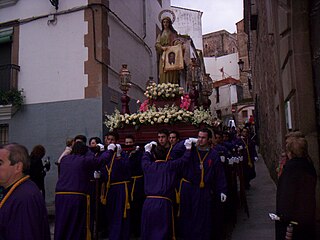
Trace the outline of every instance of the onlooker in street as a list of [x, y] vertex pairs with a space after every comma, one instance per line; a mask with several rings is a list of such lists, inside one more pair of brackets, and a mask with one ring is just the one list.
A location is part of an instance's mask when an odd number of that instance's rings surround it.
[[38, 188], [34, 182], [32, 182], [26, 174], [29, 169], [30, 163], [27, 149], [23, 146], [18, 144], [9, 144], [0, 147], [0, 189], [0, 212], [0, 239], [11, 240], [50, 240], [50, 235], [47, 212], [44, 200]]
[[[288, 159], [287, 153], [285, 151], [281, 153], [281, 157], [277, 168], [276, 170], [278, 174], [278, 179], [282, 173], [284, 165], [285, 165]], [[302, 137], [303, 138], [305, 137], [303, 133], [299, 131], [294, 131], [289, 133], [285, 136], [285, 143], [287, 144], [290, 139], [293, 138], [298, 138]]]
[[46, 169], [47, 171], [50, 169], [48, 164], [44, 165], [42, 161], [42, 159], [45, 155], [46, 151], [44, 147], [41, 145], [35, 145], [30, 155], [30, 170], [29, 175], [30, 173], [30, 179], [37, 185], [41, 192], [44, 198], [45, 198], [45, 189], [44, 180], [46, 173]]
[[308, 146], [305, 138], [298, 138], [294, 137], [289, 139], [286, 145], [288, 160], [278, 181], [276, 207], [277, 214], [281, 220], [276, 222], [276, 240], [281, 240], [285, 239], [287, 225], [292, 221], [297, 223], [293, 228], [293, 240], [302, 240], [306, 239], [311, 240], [315, 239], [315, 212], [316, 208], [315, 191], [317, 177], [315, 169], [308, 159]]

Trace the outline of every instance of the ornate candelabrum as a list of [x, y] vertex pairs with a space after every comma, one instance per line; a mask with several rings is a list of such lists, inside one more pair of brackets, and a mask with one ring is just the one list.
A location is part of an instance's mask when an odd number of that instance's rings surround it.
[[156, 82], [152, 79], [154, 78], [150, 76], [146, 84], [146, 86], [152, 85], [152, 84]]
[[189, 108], [192, 112], [197, 105], [197, 101], [199, 96], [199, 93], [197, 89], [198, 85], [199, 82], [197, 78], [198, 78], [198, 68], [197, 59], [195, 58], [191, 58], [191, 72], [192, 76], [191, 83], [191, 87], [189, 92], [189, 96], [191, 100], [190, 106]]
[[209, 98], [213, 91], [213, 84], [212, 80], [210, 76], [210, 74], [205, 74], [203, 78], [202, 87], [202, 93], [204, 97], [203, 100], [203, 105], [205, 109], [209, 109], [211, 104], [211, 100]]
[[129, 104], [130, 98], [127, 94], [128, 90], [130, 89], [131, 85], [130, 80], [131, 82], [131, 76], [130, 72], [127, 68], [127, 64], [123, 64], [122, 67], [122, 68], [119, 73], [119, 81], [120, 79], [119, 86], [123, 94], [121, 97], [122, 109], [122, 114], [128, 113], [128, 114], [130, 113], [129, 108]]

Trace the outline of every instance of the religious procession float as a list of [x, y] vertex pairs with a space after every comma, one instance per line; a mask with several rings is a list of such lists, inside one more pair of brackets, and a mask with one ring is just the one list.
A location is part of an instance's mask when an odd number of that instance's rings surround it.
[[200, 51], [196, 49], [191, 38], [186, 35], [179, 35], [172, 25], [175, 20], [175, 14], [170, 10], [165, 9], [159, 13], [159, 21], [162, 27], [162, 31], [158, 36], [155, 44], [155, 48], [159, 56], [158, 83], [149, 78], [144, 94], [146, 99], [141, 101], [138, 111], [130, 114], [129, 108], [129, 104], [130, 99], [127, 93], [130, 87], [130, 73], [125, 63], [119, 73], [120, 83], [120, 88], [124, 94], [121, 98], [122, 106], [122, 112], [116, 109], [113, 114], [106, 116], [105, 124], [110, 131], [117, 131], [120, 136], [120, 142], [123, 142], [125, 135], [133, 135], [138, 143], [146, 142], [152, 139], [156, 138], [158, 131], [163, 128], [177, 131], [181, 134], [181, 138], [196, 136], [198, 128], [206, 126], [211, 127], [216, 125], [220, 122], [210, 113], [210, 101], [209, 97], [212, 92], [212, 80], [205, 70], [203, 59]]
[[195, 96], [197, 96], [196, 89], [193, 89], [190, 93], [186, 93], [184, 89], [179, 84], [165, 83], [158, 84], [152, 81], [149, 81], [144, 94], [146, 98], [143, 102], [138, 101], [139, 107], [138, 112], [130, 113], [128, 109], [127, 97], [126, 95], [122, 96], [122, 111], [115, 109], [114, 113], [106, 116], [105, 124], [110, 131], [117, 131], [120, 136], [120, 142], [123, 142], [125, 135], [133, 135], [138, 143], [144, 143], [157, 137], [157, 132], [161, 129], [165, 129], [178, 131], [182, 138], [196, 136], [198, 129], [205, 126], [211, 127], [218, 124], [219, 120], [213, 116], [208, 108], [202, 105], [198, 105]]

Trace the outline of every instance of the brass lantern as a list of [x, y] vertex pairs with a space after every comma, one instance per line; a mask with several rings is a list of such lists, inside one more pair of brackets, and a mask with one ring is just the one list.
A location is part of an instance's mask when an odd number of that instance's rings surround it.
[[119, 79], [120, 81], [119, 86], [120, 88], [123, 92], [125, 94], [127, 93], [131, 85], [130, 83], [131, 81], [131, 76], [130, 72], [127, 67], [127, 64], [123, 64], [122, 67], [122, 68], [119, 73]]

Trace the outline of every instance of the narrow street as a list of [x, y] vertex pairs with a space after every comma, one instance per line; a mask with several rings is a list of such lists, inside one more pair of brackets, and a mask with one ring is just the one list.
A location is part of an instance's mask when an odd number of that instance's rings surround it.
[[[257, 240], [255, 239], [264, 240], [270, 240], [275, 239], [275, 233], [274, 222], [271, 221], [268, 215], [269, 212], [275, 213], [276, 193], [276, 186], [270, 176], [267, 168], [260, 154], [259, 160], [256, 164], [256, 169], [257, 177], [251, 181], [251, 188], [247, 192], [247, 197], [250, 214], [249, 219], [243, 209], [238, 209], [238, 218], [237, 223], [233, 231], [231, 236], [231, 240]], [[53, 206], [48, 206], [48, 209], [50, 217], [52, 238], [53, 239], [54, 224], [53, 223], [54, 219], [53, 212], [54, 211]]]
[[250, 214], [250, 218], [249, 219], [243, 209], [239, 209], [238, 214], [238, 220], [232, 234], [232, 240], [257, 240], [255, 239], [264, 240], [270, 240], [275, 239], [275, 231], [274, 222], [271, 221], [268, 215], [269, 212], [275, 213], [276, 205], [276, 186], [270, 176], [267, 168], [260, 154], [259, 160], [256, 164], [256, 169], [257, 177], [251, 181], [251, 188], [247, 192], [247, 197]]

